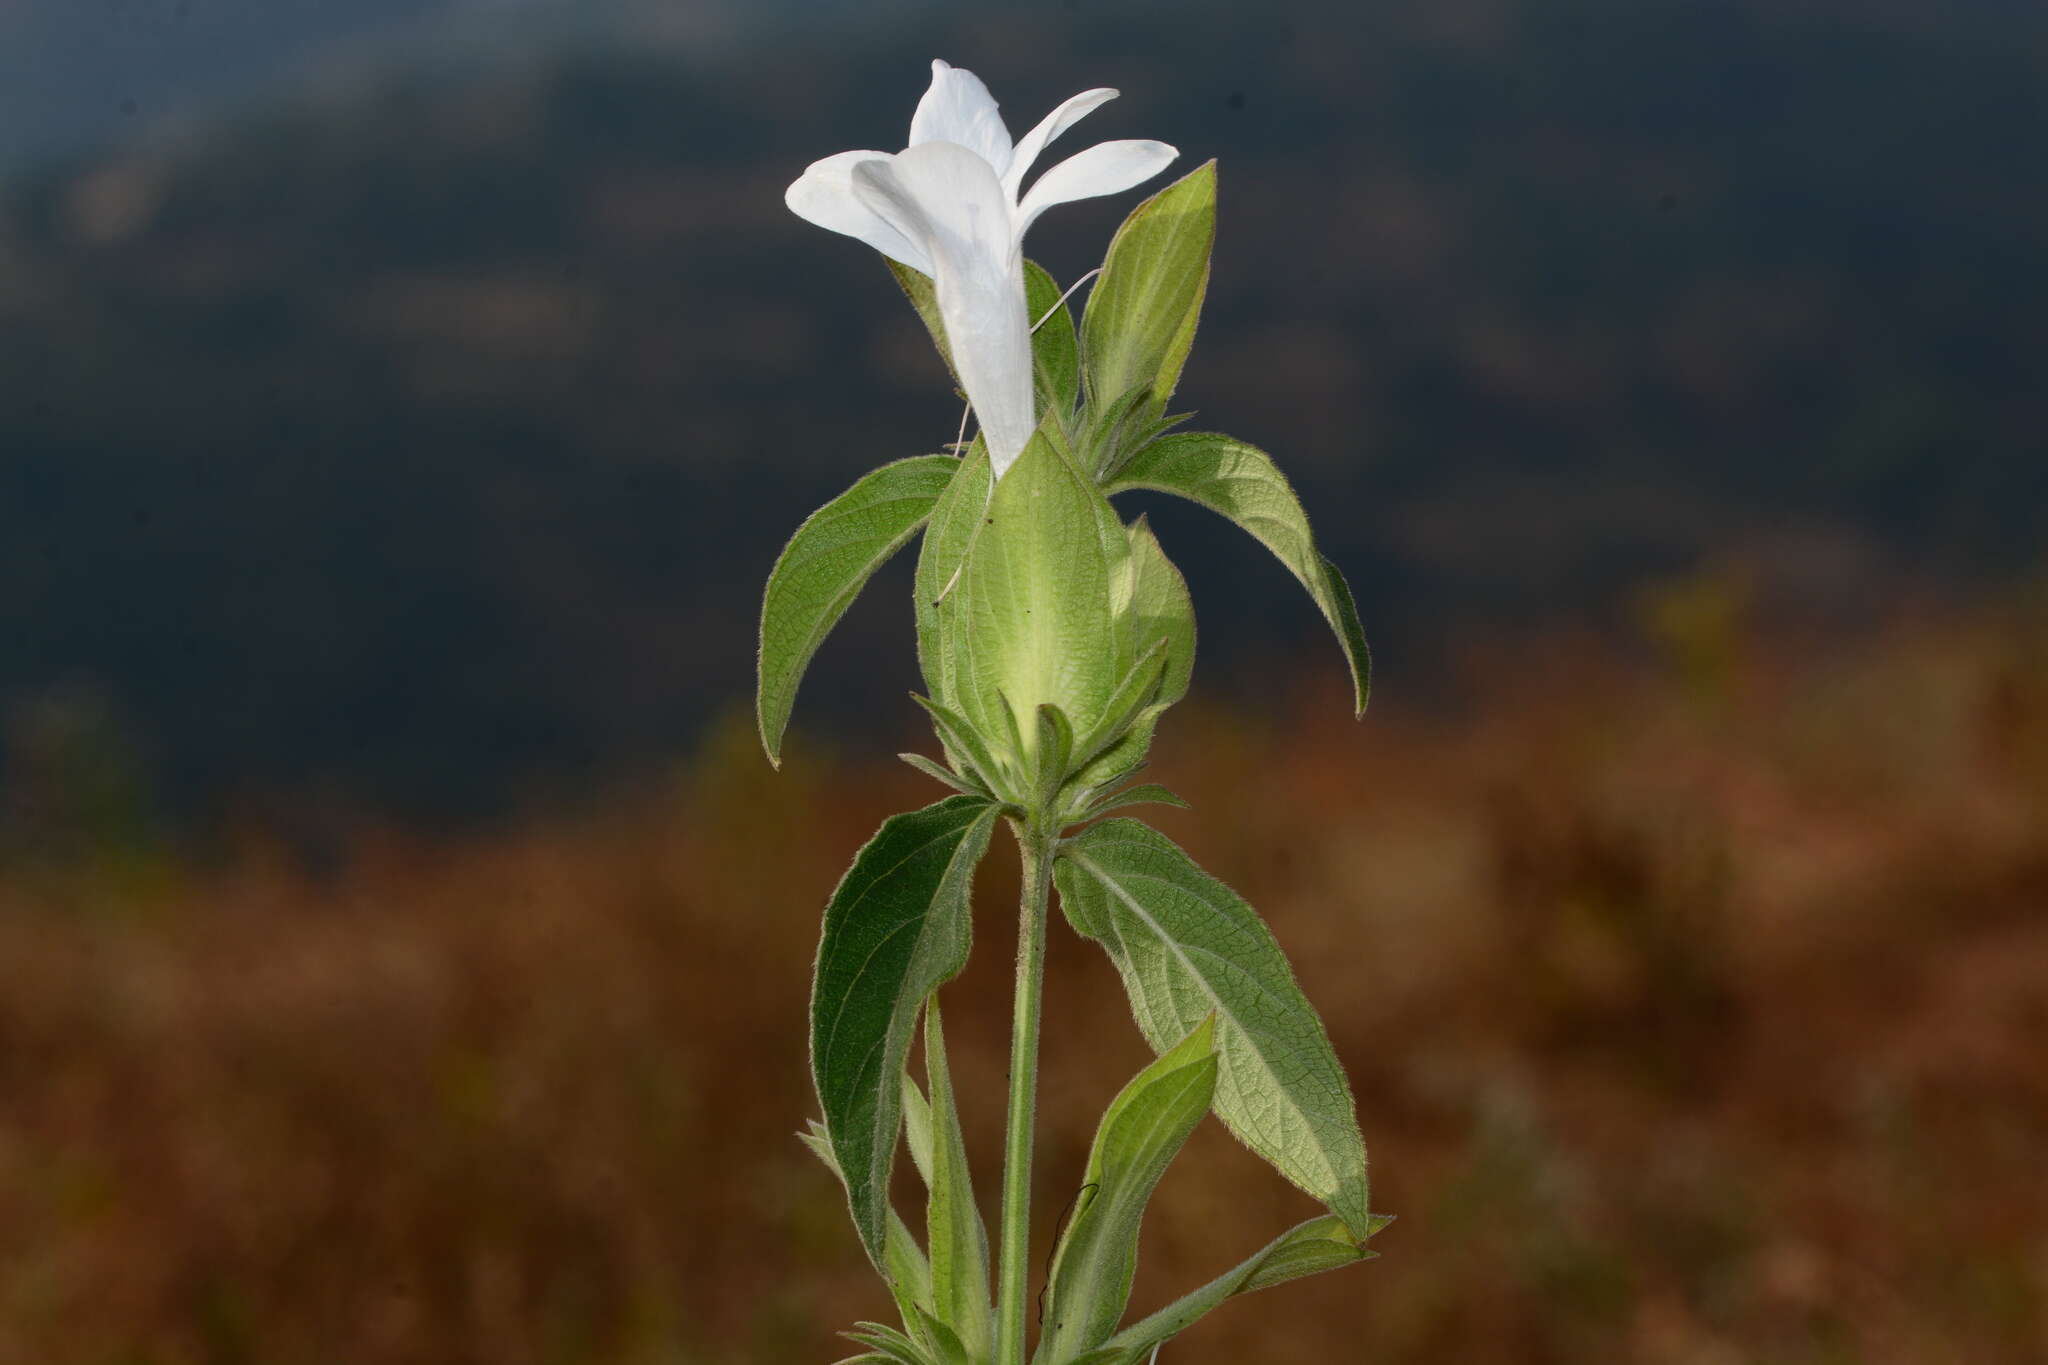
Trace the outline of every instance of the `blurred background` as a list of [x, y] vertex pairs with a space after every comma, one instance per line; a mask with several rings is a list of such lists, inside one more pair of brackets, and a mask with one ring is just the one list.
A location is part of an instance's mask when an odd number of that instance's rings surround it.
[[[1221, 1309], [1163, 1362], [2030, 1362], [2048, 1359], [2048, 396], [2048, 10], [1996, 0], [1521, 0], [833, 4], [805, 0], [0, 0], [0, 1365], [731, 1365], [836, 1359], [836, 1329], [887, 1312], [828, 1177], [790, 1136], [810, 1114], [802, 1016], [819, 908], [878, 820], [939, 793], [889, 754], [921, 747], [904, 562], [881, 575], [817, 660], [782, 774], [762, 759], [749, 716], [756, 593], [788, 531], [867, 467], [950, 441], [959, 412], [922, 331], [873, 253], [790, 217], [781, 189], [818, 155], [899, 144], [934, 55], [983, 74], [1017, 129], [1089, 85], [1125, 91], [1069, 140], [1157, 136], [1222, 167], [1216, 276], [1178, 406], [1275, 454], [1355, 588], [1380, 664], [1373, 711], [1350, 721], [1339, 655], [1304, 596], [1255, 543], [1192, 508], [1138, 500], [1190, 577], [1204, 632], [1196, 695], [1165, 726], [1153, 773], [1196, 804], [1157, 823], [1269, 915], [1353, 1074], [1387, 1231], [1378, 1262]], [[1106, 962], [1055, 931], [1039, 1201], [1047, 1238], [1107, 1098], [1147, 1056]], [[1163, 1303], [1311, 1211], [1210, 1124], [1166, 1182], [1150, 1222], [1137, 1304]], [[1014, 868], [1006, 850], [984, 869], [981, 951], [947, 1007], [984, 1186], [996, 1179]], [[1067, 281], [1093, 266], [1133, 196], [1060, 209], [1034, 229], [1032, 253]]]

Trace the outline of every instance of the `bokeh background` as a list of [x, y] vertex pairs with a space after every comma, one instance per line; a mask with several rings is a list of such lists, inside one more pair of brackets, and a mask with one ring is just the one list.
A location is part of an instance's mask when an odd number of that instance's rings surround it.
[[[780, 191], [815, 156], [899, 141], [934, 54], [982, 73], [1018, 127], [1087, 85], [1125, 91], [1071, 137], [1158, 136], [1222, 167], [1217, 272], [1180, 405], [1276, 454], [1356, 590], [1380, 663], [1373, 711], [1349, 720], [1337, 651], [1287, 575], [1230, 526], [1141, 499], [1191, 580], [1204, 632], [1196, 695], [1164, 729], [1154, 773], [1195, 802], [1157, 822], [1269, 915], [1353, 1075], [1388, 1230], [1375, 1263], [1224, 1308], [1162, 1356], [1166, 1362], [2004, 1363], [2048, 1360], [2048, 344], [2048, 10], [1996, 0], [1501, 0], [842, 5], [790, 0], [0, 0], [0, 1365], [732, 1365], [836, 1359], [836, 1329], [886, 1311], [829, 1179], [791, 1136], [809, 1114], [801, 1019], [819, 906], [877, 821], [936, 793], [889, 754], [919, 747], [905, 564], [884, 573], [819, 656], [782, 774], [763, 761], [748, 717], [756, 591], [787, 531], [866, 467], [950, 440], [958, 412], [920, 328], [871, 252], [790, 218]], [[1146, 1056], [1108, 965], [1062, 929], [1053, 942], [1039, 1212], [1048, 1238], [1103, 1103]], [[1137, 1298], [1147, 1308], [1234, 1262], [1310, 1210], [1211, 1124], [1156, 1201]], [[995, 1180], [1013, 867], [987, 867], [979, 952], [947, 1008], [984, 1184]], [[1033, 253], [1065, 280], [1093, 266], [1129, 198], [1062, 209], [1034, 230]]]

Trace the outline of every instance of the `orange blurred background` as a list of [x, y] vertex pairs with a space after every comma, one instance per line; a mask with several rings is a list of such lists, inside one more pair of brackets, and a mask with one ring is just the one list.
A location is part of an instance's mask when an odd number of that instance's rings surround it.
[[[1190, 702], [1163, 733], [1155, 774], [1195, 803], [1156, 821], [1268, 914], [1355, 1080], [1381, 1208], [1399, 1216], [1368, 1265], [1230, 1304], [1167, 1349], [1172, 1361], [2028, 1362], [2048, 1352], [2048, 917], [2048, 659], [2038, 611], [1908, 622], [1830, 647], [1759, 638], [1692, 581], [1645, 601], [1644, 647], [1624, 654], [1588, 636], [1474, 645], [1458, 706], [1431, 715], [1389, 705], [1352, 724], [1330, 658], [1266, 717]], [[856, 1248], [836, 1185], [792, 1137], [809, 1113], [802, 1014], [819, 907], [849, 855], [884, 815], [934, 797], [917, 773], [802, 737], [777, 775], [738, 715], [669, 779], [605, 804], [478, 837], [427, 840], [365, 826], [322, 876], [254, 833], [210, 866], [136, 849], [17, 865], [0, 886], [0, 1362], [773, 1362], [836, 1359], [834, 1331], [889, 1307]], [[1062, 927], [1051, 948], [1040, 1179], [1044, 1239], [1108, 1097], [1147, 1057], [1108, 963]], [[1184, 1292], [1308, 1213], [1305, 1201], [1208, 1123], [1166, 1181], [1148, 1225], [1138, 1304]], [[998, 1150], [1014, 859], [1002, 848], [983, 872], [975, 962], [945, 998], [984, 1195]]]

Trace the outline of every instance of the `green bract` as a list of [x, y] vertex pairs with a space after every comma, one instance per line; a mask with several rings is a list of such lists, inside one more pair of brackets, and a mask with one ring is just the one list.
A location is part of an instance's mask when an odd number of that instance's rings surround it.
[[[1154, 829], [1107, 813], [1145, 802], [1183, 804], [1157, 784], [1133, 784], [1163, 715], [1191, 686], [1197, 632], [1186, 583], [1142, 515], [1127, 524], [1109, 498], [1128, 492], [1173, 494], [1226, 516], [1264, 544], [1302, 584], [1339, 639], [1363, 711], [1370, 659], [1349, 586], [1316, 545], [1301, 503], [1269, 455], [1224, 435], [1183, 431], [1167, 409], [1196, 333], [1215, 233], [1215, 164], [1206, 164], [1138, 206], [1119, 230], [1077, 322], [1060, 285], [1036, 263], [1008, 257], [1001, 308], [977, 314], [946, 233], [989, 216], [955, 212], [954, 183], [931, 169], [963, 160], [953, 138], [973, 141], [974, 164], [958, 184], [1028, 223], [1017, 167], [1114, 91], [1076, 95], [1013, 149], [985, 86], [940, 62], [906, 151], [889, 158], [891, 182], [859, 151], [816, 163], [791, 194], [800, 214], [879, 246], [956, 380], [984, 405], [1000, 389], [1004, 416], [995, 460], [982, 433], [957, 454], [905, 459], [873, 471], [804, 522], [774, 567], [762, 609], [758, 716], [768, 755], [777, 759], [799, 681], [829, 630], [880, 564], [922, 530], [913, 599], [923, 696], [940, 752], [902, 756], [956, 794], [882, 823], [827, 904], [812, 996], [812, 1066], [824, 1117], [804, 1139], [845, 1185], [858, 1236], [890, 1287], [902, 1325], [859, 1324], [855, 1361], [926, 1365], [1084, 1365], [1141, 1365], [1162, 1344], [1230, 1297], [1371, 1257], [1364, 1243], [1389, 1220], [1370, 1211], [1366, 1155], [1349, 1086], [1330, 1040], [1274, 937], [1252, 908]], [[1036, 1351], [1027, 1353], [1032, 1106], [1048, 907], [1054, 884], [1068, 923], [1103, 947], [1120, 973], [1141, 1032], [1160, 1054], [1109, 1105], [1083, 1171], [1069, 1173], [1072, 1212], [1050, 1263]], [[1170, 1306], [1125, 1326], [1144, 1213], [1166, 1168], [1210, 1112], [1277, 1171], [1330, 1209]], [[998, 1256], [977, 1204], [936, 993], [964, 968], [972, 938], [971, 883], [999, 819], [1017, 834], [1024, 868]], [[1051, 201], [1080, 186], [1129, 183], [1163, 145], [1109, 142], [1062, 163]], [[890, 1171], [905, 1140], [926, 1192], [923, 1242], [889, 1204]], [[948, 326], [977, 328], [968, 374], [957, 368]], [[1026, 343], [1017, 316], [1029, 316], [1030, 426], [1018, 419]], [[910, 1066], [921, 1015], [924, 1085]]]
[[[1208, 280], [1215, 225], [1216, 168], [1213, 160], [1149, 199], [1129, 216], [1115, 237], [1090, 297], [1081, 332], [1091, 414], [1106, 422], [1143, 431], [1162, 417], [1191, 347]], [[1099, 473], [1114, 463], [1115, 445], [1106, 442], [1100, 453], [1110, 458], [1090, 465]]]

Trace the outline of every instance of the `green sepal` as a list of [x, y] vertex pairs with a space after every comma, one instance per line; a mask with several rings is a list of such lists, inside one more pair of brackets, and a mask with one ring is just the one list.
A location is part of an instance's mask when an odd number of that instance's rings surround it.
[[948, 1335], [927, 1334], [936, 1346], [950, 1338], [965, 1360], [986, 1360], [993, 1337], [987, 1233], [977, 1205], [951, 1081], [936, 995], [928, 1002], [925, 1020], [925, 1059], [929, 1089], [929, 1190], [927, 1232], [932, 1289], [929, 1299], [933, 1315]]
[[1196, 415], [1190, 412], [1167, 416], [1146, 424], [1129, 423], [1117, 433], [1109, 448], [1109, 458], [1096, 467], [1096, 476], [1100, 484], [1114, 484], [1117, 476], [1134, 456], [1163, 436]]
[[1080, 371], [1078, 342], [1072, 316], [1063, 297], [1061, 287], [1047, 271], [1029, 258], [1024, 262], [1028, 315], [1035, 328], [1032, 334], [1036, 393], [1040, 409], [1052, 415], [1057, 425], [1064, 429], [1072, 420], [1079, 399]]
[[1350, 1088], [1319, 1016], [1302, 993], [1281, 948], [1253, 909], [1198, 866], [1171, 840], [1132, 818], [1115, 818], [1091, 826], [1063, 842], [1054, 870], [1062, 908], [1076, 931], [1102, 944], [1119, 970], [1141, 1029], [1155, 1049], [1165, 1050], [1213, 1010], [1221, 1063], [1214, 1108], [1227, 1127], [1276, 1170], [1341, 1216], [1361, 1238], [1369, 1231], [1366, 1153]]
[[906, 752], [897, 754], [899, 760], [957, 792], [984, 800], [995, 801], [997, 797], [978, 782], [963, 776], [923, 755]]
[[781, 552], [767, 582], [761, 613], [758, 656], [757, 723], [768, 757], [779, 766], [782, 739], [804, 671], [821, 643], [875, 571], [911, 538], [923, 524], [960, 467], [958, 461], [940, 454], [897, 461], [874, 470], [805, 520]]
[[1126, 219], [1112, 240], [1101, 275], [1092, 286], [1080, 331], [1090, 405], [1106, 404], [1140, 388], [1146, 392], [1137, 410], [1148, 423], [1163, 414], [1191, 346], [1208, 280], [1215, 225], [1216, 170], [1213, 159], [1140, 204]]
[[930, 716], [941, 742], [960, 777], [971, 782], [978, 782], [992, 791], [1001, 790], [1006, 769], [999, 765], [981, 737], [956, 711], [921, 694], [911, 693], [912, 697]]
[[[936, 1357], [904, 1332], [888, 1325], [871, 1321], [858, 1323], [856, 1328], [842, 1333], [843, 1337], [870, 1348], [883, 1359], [895, 1362], [899, 1365], [942, 1365]], [[913, 1320], [919, 1315], [913, 1314]]]
[[1355, 1234], [1340, 1217], [1326, 1215], [1298, 1225], [1222, 1276], [1112, 1337], [1103, 1354], [1082, 1357], [1093, 1365], [1136, 1365], [1149, 1353], [1231, 1297], [1376, 1257], [1363, 1243], [1392, 1220], [1387, 1215], [1373, 1215], [1362, 1235]]
[[811, 1011], [812, 1068], [835, 1161], [845, 1182], [855, 1225], [871, 1258], [881, 1265], [888, 1217], [888, 1183], [901, 1130], [901, 1077], [918, 1009], [932, 992], [964, 968], [972, 936], [968, 900], [973, 871], [986, 851], [999, 808], [976, 798], [956, 795], [919, 811], [890, 818], [857, 856], [826, 907], [814, 981]]
[[902, 1096], [905, 1144], [921, 1180], [929, 1191], [933, 1181], [932, 1154], [932, 1110], [924, 1092], [906, 1070], [902, 1078]]
[[1156, 783], [1143, 783], [1101, 795], [1079, 814], [1078, 820], [1093, 819], [1118, 809], [1143, 804], [1162, 804], [1181, 809], [1193, 809], [1188, 802], [1164, 786]]
[[1050, 1365], [1108, 1341], [1123, 1316], [1135, 1276], [1142, 1217], [1159, 1181], [1209, 1107], [1215, 1090], [1218, 1063], [1212, 1015], [1137, 1075], [1111, 1103], [1099, 1126], [1074, 1212], [1061, 1239], [1049, 1275], [1048, 1307], [1036, 1360]]
[[1106, 486], [1108, 493], [1147, 488], [1182, 496], [1232, 520], [1267, 547], [1305, 587], [1336, 634], [1353, 675], [1355, 711], [1362, 716], [1369, 695], [1371, 674], [1370, 653], [1352, 594], [1341, 573], [1316, 548], [1306, 515], [1292, 488], [1269, 455], [1255, 447], [1215, 433], [1182, 433], [1163, 437], [1136, 453]]
[[1144, 442], [1133, 438], [1152, 429], [1138, 414], [1151, 394], [1150, 386], [1138, 386], [1112, 400], [1091, 403], [1080, 426], [1080, 463], [1100, 482], [1106, 481], [1110, 473]]
[[1077, 744], [1075, 732], [1064, 711], [1056, 704], [1046, 703], [1038, 706], [1035, 721], [1037, 734], [1035, 748], [1037, 809], [1049, 808], [1054, 802], [1076, 756]]

